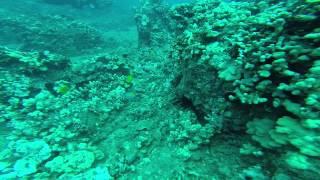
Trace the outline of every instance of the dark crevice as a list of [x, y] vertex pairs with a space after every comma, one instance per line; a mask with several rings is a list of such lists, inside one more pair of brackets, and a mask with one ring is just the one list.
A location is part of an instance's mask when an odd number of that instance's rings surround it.
[[174, 101], [174, 104], [177, 105], [178, 105], [183, 108], [186, 109], [190, 110], [195, 113], [196, 117], [197, 117], [197, 121], [202, 125], [209, 123], [205, 120], [205, 113], [194, 105], [192, 101], [188, 98], [184, 96], [183, 96], [179, 98]]

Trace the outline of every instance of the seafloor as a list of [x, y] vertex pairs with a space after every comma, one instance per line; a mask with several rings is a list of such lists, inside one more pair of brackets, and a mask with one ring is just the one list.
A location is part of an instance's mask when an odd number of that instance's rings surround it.
[[227, 0], [198, 0], [193, 2], [183, 1], [142, 0], [138, 2], [127, 0], [0, 0], [0, 180], [22, 179], [29, 180], [79, 180], [139, 179], [269, 180], [320, 180], [320, 0], [314, 0]]

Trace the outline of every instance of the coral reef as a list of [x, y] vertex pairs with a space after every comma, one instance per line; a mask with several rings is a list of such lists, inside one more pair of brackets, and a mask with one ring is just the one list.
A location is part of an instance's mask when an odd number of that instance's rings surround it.
[[41, 17], [35, 16], [29, 16], [26, 19], [25, 15], [18, 15], [13, 16], [5, 16], [0, 18], [0, 25], [2, 29], [0, 33], [2, 37], [0, 38], [2, 42], [11, 42], [11, 46], [15, 47], [17, 46], [21, 49], [27, 51], [33, 50], [42, 51], [47, 51], [67, 55], [78, 55], [81, 53], [89, 52], [89, 50], [101, 48], [103, 47], [105, 41], [101, 33], [96, 29], [85, 23], [60, 15], [41, 15]]
[[[297, 173], [297, 169], [306, 170], [306, 172], [299, 172], [298, 178], [318, 176], [319, 152], [319, 143], [318, 120], [320, 116], [319, 111], [319, 83], [317, 79], [319, 77], [318, 66], [319, 37], [317, 34], [319, 30], [318, 4], [311, 4], [297, 0], [275, 3], [271, 1], [243, 2], [233, 2], [229, 3], [218, 1], [198, 1], [197, 3], [177, 6], [170, 11], [177, 25], [176, 35], [180, 34], [173, 46], [172, 58], [176, 60], [183, 72], [177, 76], [180, 80], [177, 86], [177, 92], [188, 98], [201, 112], [210, 112], [217, 103], [209, 104], [220, 97], [213, 92], [222, 92], [228, 102], [225, 108], [218, 107], [230, 113], [231, 118], [238, 118], [239, 110], [248, 113], [240, 117], [242, 122], [247, 124], [247, 132], [252, 135], [252, 139], [259, 143], [266, 151], [273, 150], [275, 155], [281, 160], [272, 160], [272, 155], [263, 157], [274, 163], [275, 173], [285, 171], [289, 173]], [[234, 112], [236, 106], [238, 112]]]
[[[38, 13], [13, 14], [25, 10], [17, 8], [15, 12], [9, 13], [0, 7], [0, 104], [0, 179], [178, 179], [285, 180], [318, 179], [320, 170], [320, 82], [320, 15], [320, 2], [314, 0], [252, 1], [199, 0], [192, 2], [170, 6], [161, 0], [141, 0], [135, 11], [136, 30], [130, 25], [126, 31], [119, 32], [119, 27], [104, 26], [91, 19], [81, 17], [82, 13], [96, 13], [111, 1], [97, 0], [76, 0], [60, 1], [42, 0], [33, 2], [48, 7], [72, 11], [81, 14], [68, 16]], [[123, 40], [116, 36], [127, 35]], [[112, 17], [114, 21], [122, 19], [118, 17]], [[59, 6], [65, 4], [75, 7]]]
[[[99, 129], [109, 115], [124, 105], [125, 101], [122, 97], [126, 87], [123, 83], [128, 71], [121, 61], [107, 55], [102, 55], [93, 59], [90, 63], [96, 64], [92, 68], [83, 70], [83, 66], [86, 66], [90, 64], [81, 64], [82, 67], [75, 66], [71, 67], [69, 59], [58, 55], [33, 52], [28, 53], [11, 50], [7, 48], [2, 48], [1, 51], [2, 74], [4, 75], [1, 79], [1, 109], [3, 121], [7, 122], [12, 131], [8, 137], [9, 154], [15, 155], [16, 162], [11, 172], [7, 169], [3, 172], [10, 172], [1, 178], [8, 178], [23, 177], [36, 173], [40, 173], [38, 178], [45, 178], [50, 171], [51, 176], [54, 174], [81, 172], [90, 168], [94, 162], [104, 157], [104, 153], [95, 146], [91, 145], [93, 141], [99, 141], [104, 135], [95, 133], [100, 133]], [[37, 168], [44, 165], [48, 173], [41, 173], [44, 168]], [[12, 162], [8, 157], [2, 159], [6, 163]], [[105, 87], [99, 84], [109, 81], [109, 85]], [[73, 78], [73, 74], [82, 74], [82, 76]], [[37, 136], [42, 138], [36, 141]], [[27, 141], [27, 139], [35, 139], [32, 141]], [[100, 81], [94, 80], [101, 77]], [[109, 64], [102, 64], [109, 61]], [[94, 118], [96, 121], [89, 121]], [[90, 134], [90, 140], [87, 138]], [[100, 85], [101, 89], [97, 89]], [[110, 93], [103, 93], [106, 91]]]

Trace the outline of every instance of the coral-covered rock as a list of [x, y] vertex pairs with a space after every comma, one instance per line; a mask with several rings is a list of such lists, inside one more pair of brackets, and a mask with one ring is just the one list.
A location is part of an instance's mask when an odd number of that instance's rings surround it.
[[69, 154], [58, 156], [56, 157], [52, 160], [46, 163], [46, 168], [49, 168], [51, 172], [57, 172], [59, 173], [63, 172], [67, 173], [74, 172], [80, 172], [82, 171], [90, 168], [95, 160], [95, 157], [93, 152], [83, 150], [81, 151], [76, 151]]

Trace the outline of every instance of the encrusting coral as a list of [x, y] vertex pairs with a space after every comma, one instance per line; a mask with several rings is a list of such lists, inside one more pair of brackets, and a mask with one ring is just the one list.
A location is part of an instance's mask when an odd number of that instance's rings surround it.
[[[90, 21], [83, 19], [86, 23], [65, 16], [44, 15], [22, 16], [0, 18], [1, 32], [0, 41], [14, 42], [9, 47], [0, 46], [0, 147], [5, 147], [0, 152], [0, 179], [97, 179], [101, 180], [134, 178], [141, 179], [272, 179], [279, 180], [318, 179], [320, 170], [320, 15], [320, 2], [316, 0], [247, 1], [202, 0], [170, 6], [159, 0], [142, 0], [135, 10], [137, 37], [128, 37], [134, 39], [138, 48], [125, 49], [130, 43], [116, 49], [106, 50], [115, 41], [104, 38], [112, 36]], [[70, 1], [56, 3], [56, 8], [70, 8], [76, 12], [92, 10], [94, 6], [106, 1]], [[77, 8], [61, 6], [64, 2]]]
[[[177, 26], [177, 31], [179, 35], [173, 48], [172, 57], [180, 64], [182, 75], [178, 88], [183, 87], [182, 94], [187, 97], [202, 111], [206, 113], [205, 106], [218, 97], [206, 95], [207, 84], [214, 87], [221, 83], [220, 90], [224, 91], [226, 99], [230, 101], [226, 111], [232, 111], [236, 106], [250, 113], [241, 117], [242, 121], [247, 124], [247, 131], [262, 147], [276, 151], [279, 156], [283, 157], [289, 168], [293, 171], [297, 169], [310, 170], [316, 177], [319, 160], [320, 139], [319, 126], [320, 110], [318, 105], [320, 100], [319, 87], [319, 34], [319, 18], [318, 14], [319, 6], [316, 1], [306, 1], [296, 0], [284, 2], [261, 1], [244, 3], [216, 1], [199, 1], [191, 5], [182, 5], [171, 9], [172, 16]], [[302, 159], [298, 162], [306, 165], [300, 168], [293, 164], [293, 156]], [[277, 166], [278, 170], [288, 168], [284, 166]], [[216, 80], [212, 81], [205, 80], [204, 76]], [[285, 153], [289, 150], [293, 151], [290, 156]], [[188, 88], [187, 83], [193, 84]], [[197, 77], [201, 73], [201, 80]], [[196, 102], [202, 98], [201, 103]]]

